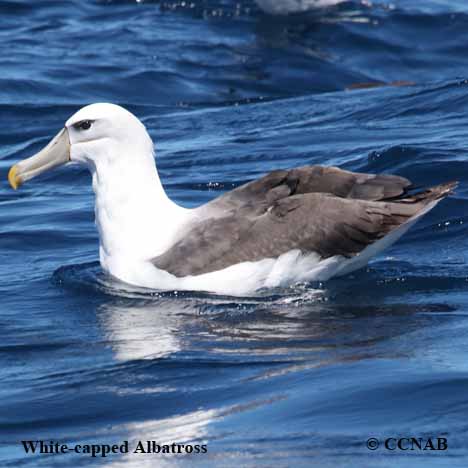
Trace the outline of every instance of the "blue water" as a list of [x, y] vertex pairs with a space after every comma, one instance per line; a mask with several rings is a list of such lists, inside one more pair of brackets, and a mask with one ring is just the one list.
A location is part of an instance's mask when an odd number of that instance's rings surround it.
[[[255, 466], [386, 467], [467, 466], [468, 446], [468, 239], [468, 5], [467, 1], [419, 0], [385, 2], [346, 2], [334, 7], [285, 16], [270, 16], [250, 1], [0, 0], [0, 466], [83, 466], [144, 467], [163, 466]], [[269, 170], [307, 164], [334, 164], [350, 170], [400, 174], [421, 185], [460, 179], [456, 195], [442, 202], [409, 233], [364, 270], [328, 283], [268, 293], [256, 298], [230, 298], [197, 293], [149, 293], [143, 290], [118, 288], [99, 268], [90, 176], [84, 169], [69, 166], [32, 181], [15, 193], [6, 182], [8, 167], [42, 147], [80, 106], [97, 101], [112, 101], [128, 108], [143, 120], [155, 142], [162, 180], [171, 197], [184, 206], [196, 206]], [[208, 453], [189, 456], [127, 454], [95, 459], [85, 455], [26, 455], [19, 441], [40, 439], [70, 444], [115, 443], [155, 440], [161, 443], [207, 444]], [[445, 452], [367, 450], [367, 438], [403, 437], [446, 437], [449, 448]]]

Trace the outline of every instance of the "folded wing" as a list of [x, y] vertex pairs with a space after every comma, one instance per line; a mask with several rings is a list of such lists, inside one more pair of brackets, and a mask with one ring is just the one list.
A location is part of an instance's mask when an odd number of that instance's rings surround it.
[[276, 171], [225, 194], [200, 208], [199, 221], [190, 226], [185, 235], [166, 252], [152, 260], [154, 265], [179, 277], [217, 271], [238, 263], [276, 257], [291, 250], [298, 249], [304, 253], [314, 252], [325, 258], [337, 255], [352, 257], [374, 242], [420, 213], [427, 205], [448, 195], [455, 184], [444, 184], [410, 196], [407, 192], [411, 185], [408, 180], [397, 176], [358, 174], [334, 168], [313, 166], [284, 171]]

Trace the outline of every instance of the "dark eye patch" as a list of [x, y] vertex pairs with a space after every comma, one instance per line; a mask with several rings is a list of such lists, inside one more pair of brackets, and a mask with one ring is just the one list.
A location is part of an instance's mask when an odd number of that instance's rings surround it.
[[87, 130], [92, 127], [93, 121], [91, 120], [83, 120], [81, 121], [77, 122], [72, 126], [77, 130]]

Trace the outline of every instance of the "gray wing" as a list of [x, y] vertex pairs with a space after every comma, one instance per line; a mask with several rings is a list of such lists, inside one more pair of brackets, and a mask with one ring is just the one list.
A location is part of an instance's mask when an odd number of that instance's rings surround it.
[[237, 209], [230, 210], [223, 216], [210, 217], [199, 222], [190, 229], [185, 236], [162, 255], [152, 260], [156, 266], [179, 277], [201, 274], [219, 270], [238, 263], [276, 257], [293, 249], [298, 249], [305, 253], [314, 251], [324, 258], [339, 255], [350, 257], [362, 251], [365, 247], [389, 233], [422, 210], [428, 203], [448, 195], [453, 188], [453, 184], [445, 184], [415, 195], [400, 199], [396, 202], [384, 202], [341, 198], [331, 194], [317, 193], [298, 194], [287, 196], [262, 205], [267, 209], [260, 211], [254, 202], [250, 209], [248, 203]]
[[293, 195], [311, 193], [329, 193], [341, 198], [345, 198], [376, 201], [392, 200], [405, 195], [411, 186], [411, 182], [405, 178], [393, 175], [377, 175], [351, 172], [334, 167], [314, 166], [305, 166], [287, 170], [280, 170], [272, 172], [258, 179], [240, 186], [208, 203], [205, 207], [212, 212], [218, 210], [224, 213], [228, 210], [247, 207], [254, 212], [262, 211], [265, 204], [269, 205], [275, 201]]

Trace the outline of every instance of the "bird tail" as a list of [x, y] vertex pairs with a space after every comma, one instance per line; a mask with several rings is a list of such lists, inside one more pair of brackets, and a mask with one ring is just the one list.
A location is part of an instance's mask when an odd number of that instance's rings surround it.
[[386, 232], [380, 239], [369, 245], [357, 256], [351, 259], [341, 267], [340, 271], [336, 273], [336, 276], [341, 276], [356, 270], [366, 265], [370, 258], [387, 248], [394, 243], [416, 223], [419, 219], [427, 213], [440, 201], [452, 193], [457, 186], [459, 182], [450, 182], [438, 185], [425, 190], [388, 203], [384, 224], [386, 225]]
[[426, 205], [440, 200], [454, 193], [454, 191], [458, 185], [458, 181], [452, 181], [450, 182], [444, 183], [413, 194], [399, 200], [398, 199], [398, 203], [420, 203]]

